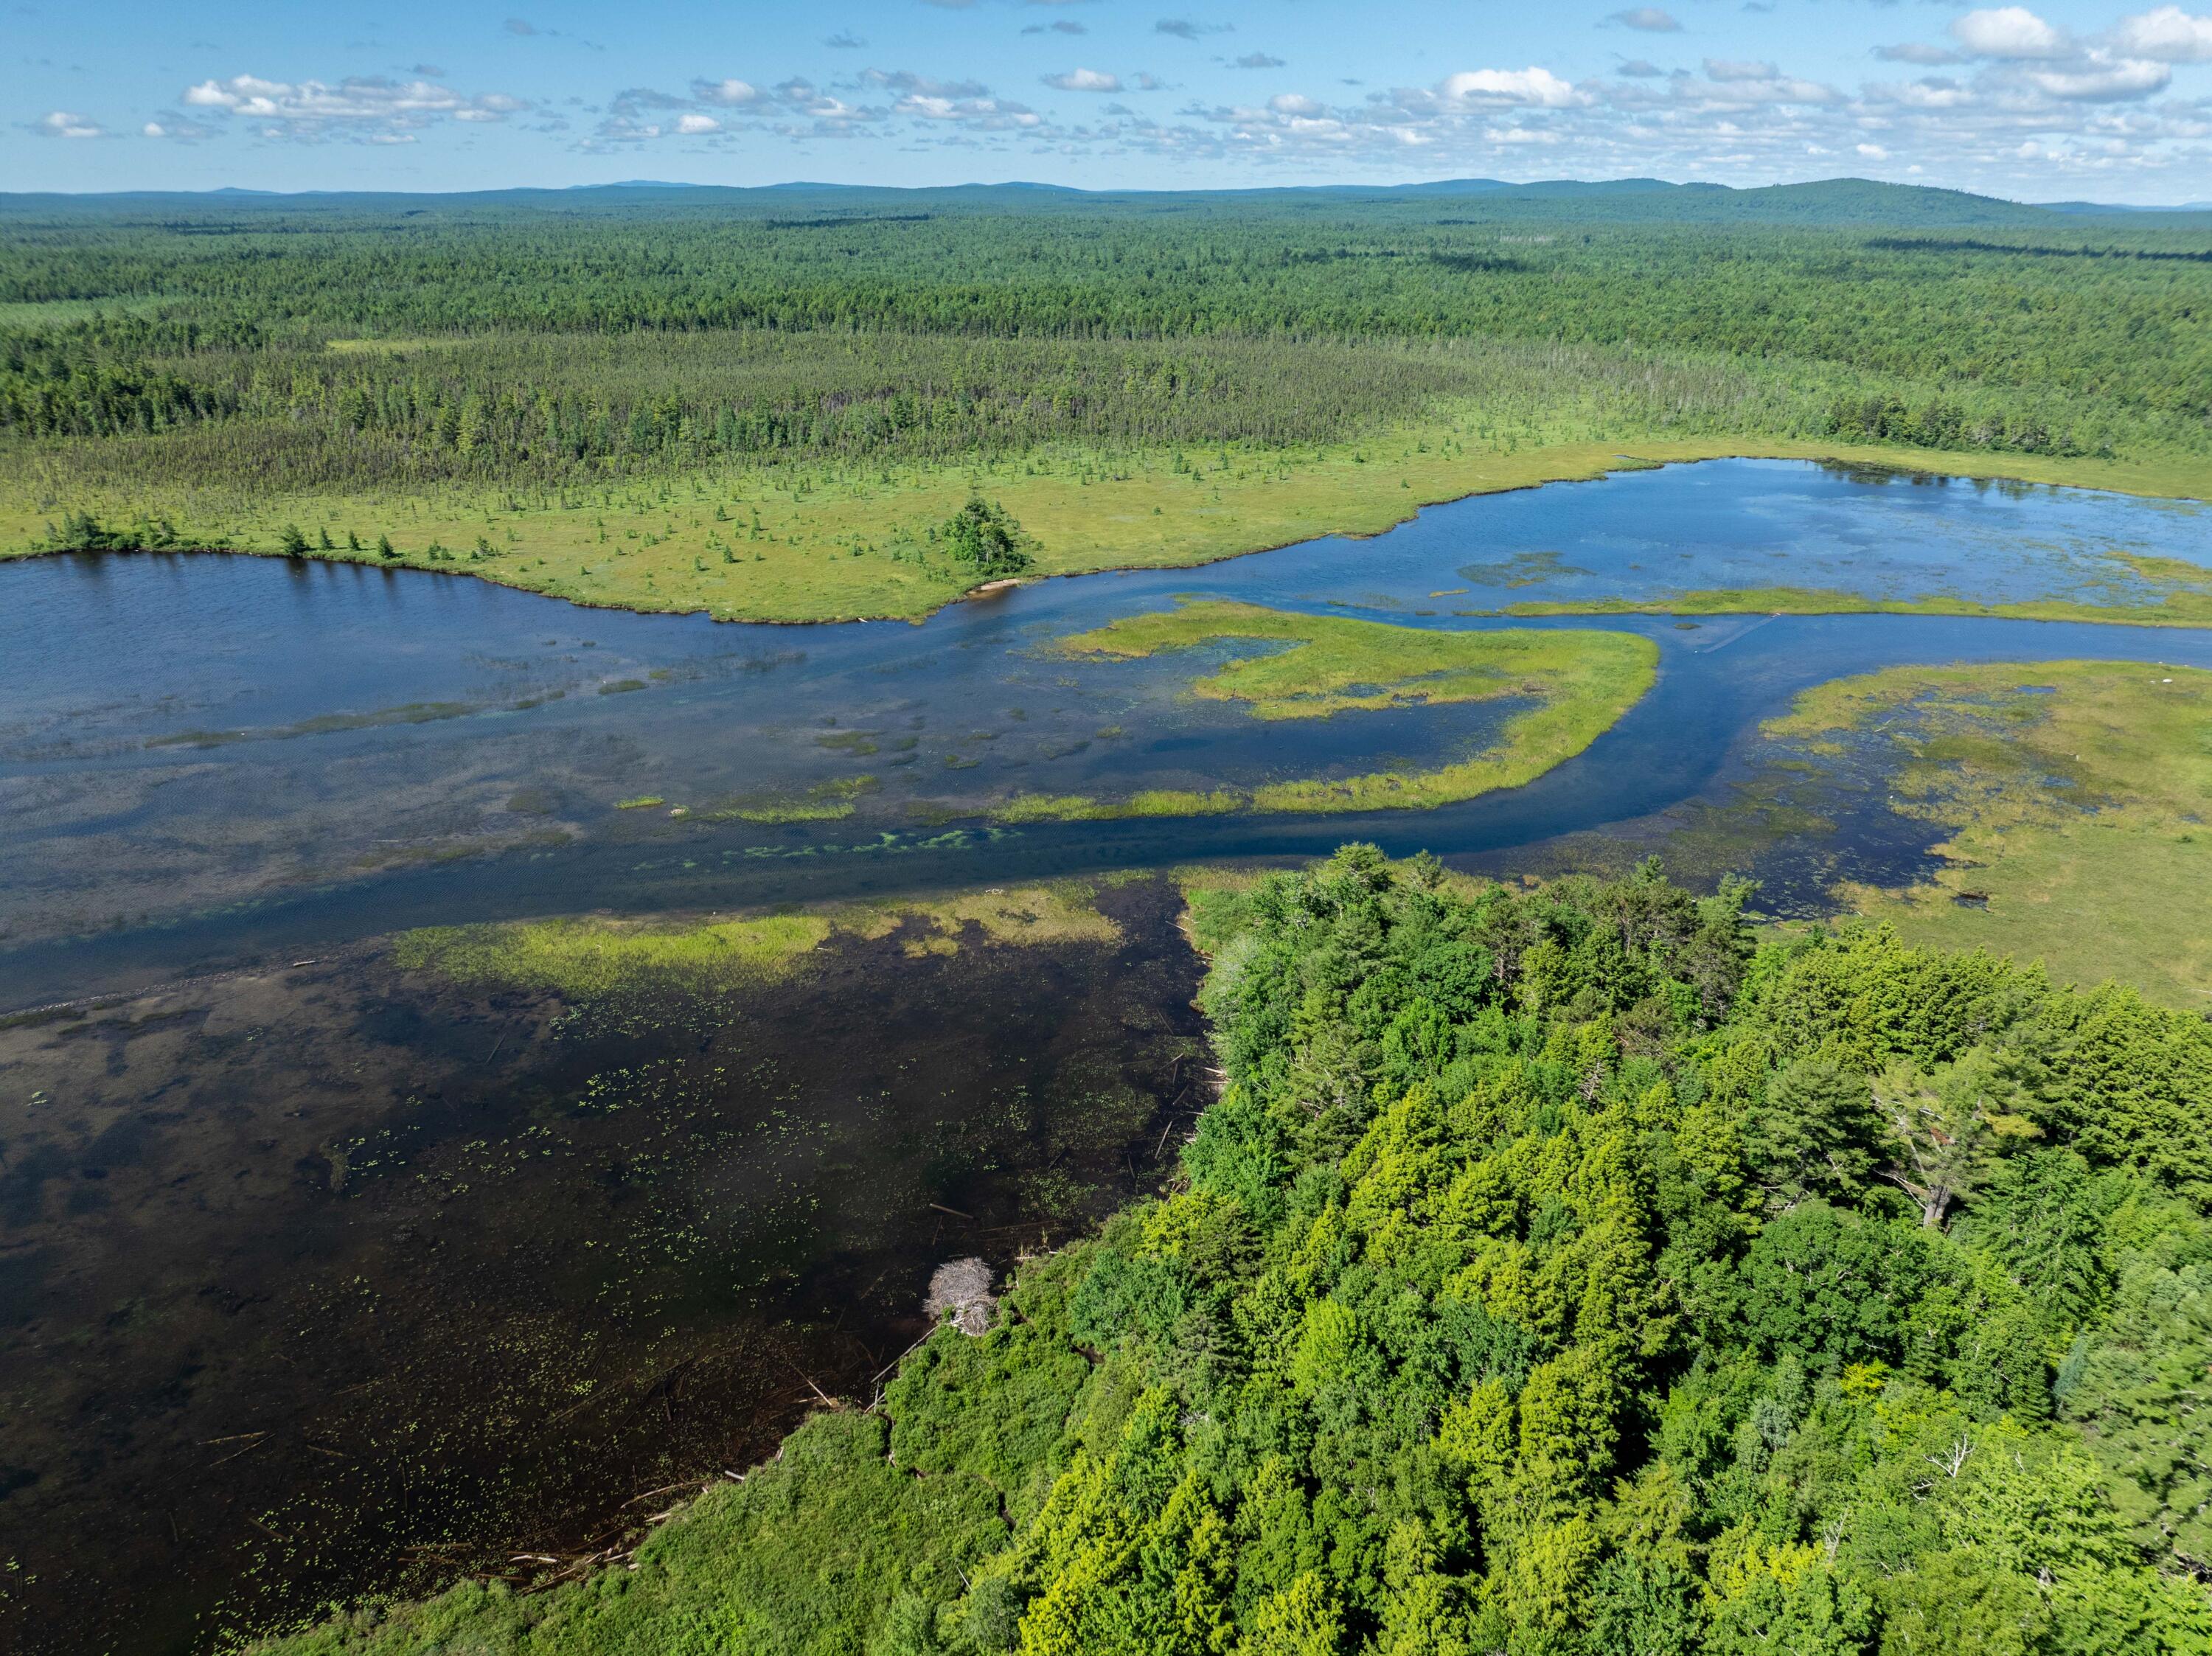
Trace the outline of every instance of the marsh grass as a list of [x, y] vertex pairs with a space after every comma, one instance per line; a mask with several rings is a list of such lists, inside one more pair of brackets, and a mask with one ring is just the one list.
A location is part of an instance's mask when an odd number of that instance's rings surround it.
[[[703, 822], [744, 821], [767, 825], [842, 820], [854, 815], [857, 799], [878, 790], [881, 779], [870, 773], [852, 777], [825, 779], [796, 793], [770, 793], [746, 796], [714, 803], [686, 812]], [[871, 742], [864, 750], [872, 754], [877, 749]]]
[[[1192, 567], [1332, 534], [1378, 535], [1430, 504], [1660, 464], [1729, 457], [1824, 459], [2166, 496], [2212, 495], [2212, 473], [2194, 453], [2152, 450], [2131, 458], [1961, 454], [1793, 436], [1715, 416], [1687, 431], [1650, 414], [1534, 406], [1509, 432], [1492, 407], [1446, 401], [1356, 437], [1279, 448], [1230, 441], [1194, 459], [1170, 448], [1066, 443], [957, 461], [796, 462], [770, 467], [699, 465], [668, 476], [613, 478], [590, 486], [507, 488], [470, 482], [290, 488], [214, 482], [193, 488], [139, 475], [103, 449], [100, 472], [75, 457], [58, 470], [24, 452], [0, 470], [0, 557], [36, 555], [59, 519], [77, 512], [118, 523], [152, 515], [173, 525], [178, 545], [280, 556], [288, 523], [332, 541], [304, 556], [476, 578], [593, 606], [770, 622], [927, 617], [973, 585], [948, 560], [925, 555], [926, 535], [979, 489], [1018, 519], [1035, 541], [1033, 577], [1122, 568]], [[490, 555], [433, 559], [429, 549], [482, 538], [494, 545]]]
[[1528, 601], [1494, 610], [1455, 610], [1463, 616], [1529, 618], [1573, 616], [1700, 616], [1747, 614], [1812, 616], [1859, 614], [1917, 615], [2195, 628], [2212, 627], [2212, 571], [2174, 559], [2129, 561], [2189, 571], [2195, 579], [2156, 578], [2170, 589], [2154, 602], [2097, 604], [2061, 597], [1986, 603], [1944, 596], [1883, 599], [1838, 590], [1791, 587], [1696, 590], [1642, 599], [1616, 597]]
[[696, 991], [784, 980], [802, 968], [822, 946], [840, 934], [875, 941], [905, 932], [908, 954], [949, 954], [969, 942], [1013, 945], [1112, 943], [1121, 936], [1118, 925], [1094, 905], [1095, 889], [1079, 881], [965, 891], [751, 917], [635, 920], [599, 916], [418, 929], [398, 934], [392, 958], [403, 969], [433, 972], [459, 985], [548, 991], [574, 1001], [633, 994], [663, 981]]
[[1848, 907], [1894, 923], [1910, 940], [1949, 948], [1980, 946], [2045, 964], [2059, 979], [2087, 984], [2121, 977], [2167, 1004], [2204, 1010], [2212, 993], [2212, 670], [2142, 664], [2069, 661], [1890, 669], [1814, 688], [1765, 731], [1820, 755], [1848, 740], [1875, 741], [1898, 754], [1897, 808], [1947, 828], [1943, 865], [1922, 883], [1895, 889], [1847, 883], [1836, 893]]

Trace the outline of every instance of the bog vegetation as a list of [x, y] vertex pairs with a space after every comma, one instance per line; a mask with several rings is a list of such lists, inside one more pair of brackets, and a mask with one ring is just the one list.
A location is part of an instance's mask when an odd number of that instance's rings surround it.
[[1119, 1216], [1095, 1241], [1024, 1265], [983, 1338], [943, 1328], [902, 1367], [878, 1409], [822, 1414], [742, 1484], [720, 1483], [611, 1574], [531, 1596], [465, 1585], [428, 1604], [356, 1613], [269, 1648], [295, 1653], [813, 1652], [1200, 1656], [1691, 1656], [2197, 1652], [2212, 1647], [2205, 1356], [2212, 1317], [2212, 1026], [2111, 986], [2081, 993], [1989, 955], [1917, 950], [1865, 926], [1754, 947], [1736, 888], [1697, 901], [1647, 867], [1623, 882], [1481, 888], [1353, 846], [1319, 869], [1195, 893], [1193, 928], [1214, 957], [1204, 994], [1227, 1085], [1190, 1136], [1173, 1192]]

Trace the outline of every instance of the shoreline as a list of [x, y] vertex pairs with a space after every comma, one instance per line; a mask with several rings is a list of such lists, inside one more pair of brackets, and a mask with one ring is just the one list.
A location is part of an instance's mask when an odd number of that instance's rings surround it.
[[[1426, 492], [1389, 520], [1372, 526], [1332, 528], [1320, 523], [1305, 531], [1194, 556], [1135, 561], [1120, 555], [1066, 568], [1036, 569], [1020, 577], [988, 581], [939, 597], [917, 612], [888, 609], [828, 610], [811, 615], [750, 614], [679, 599], [661, 606], [504, 578], [493, 565], [434, 562], [414, 555], [386, 561], [371, 549], [313, 548], [301, 554], [273, 548], [210, 544], [113, 549], [54, 547], [0, 549], [0, 564], [61, 556], [134, 555], [253, 557], [460, 577], [592, 610], [705, 618], [716, 623], [795, 627], [898, 621], [920, 625], [951, 606], [1049, 580], [1103, 574], [1193, 570], [1322, 539], [1366, 540], [1389, 533], [1431, 509], [1490, 495], [1516, 493], [1564, 483], [1601, 482], [1619, 473], [1729, 459], [1792, 461], [1869, 467], [1910, 476], [2063, 488], [2199, 505], [2212, 501], [2212, 485], [2197, 494], [2173, 493], [2107, 478], [2053, 476], [2048, 473], [2080, 470], [2082, 463], [2014, 456], [2018, 464], [1994, 467], [1980, 463], [1991, 456], [1778, 440], [1764, 443], [1667, 439], [1634, 453], [1602, 443], [1562, 444], [1529, 452], [1540, 475], [1479, 481], [1471, 487], [1431, 494]], [[1764, 607], [1683, 612], [1656, 607], [1653, 604], [1467, 612], [1474, 616], [1739, 614], [1768, 613]], [[1882, 600], [1861, 600], [1846, 608], [1790, 610], [1783, 613], [1984, 613], [1975, 610], [1885, 611]], [[2138, 624], [2188, 627], [2209, 623], [2157, 620], [2154, 613]], [[1993, 618], [2103, 620], [2102, 616], [1998, 616]], [[2112, 616], [2117, 624], [2136, 624], [2134, 611]], [[1342, 510], [1355, 516], [1361, 502], [1347, 501]]]

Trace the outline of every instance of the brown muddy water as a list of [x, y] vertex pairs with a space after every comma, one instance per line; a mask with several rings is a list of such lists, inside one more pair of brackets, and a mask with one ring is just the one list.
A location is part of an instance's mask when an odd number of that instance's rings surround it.
[[921, 1306], [935, 1264], [978, 1253], [1000, 1268], [1088, 1224], [1144, 1186], [1200, 1089], [1194, 960], [1176, 931], [1173, 889], [1149, 878], [1098, 893], [1120, 941], [995, 943], [970, 926], [956, 953], [918, 951], [913, 927], [873, 941], [841, 935], [781, 982], [574, 1005], [544, 993], [479, 993], [393, 966], [384, 945], [100, 1005], [10, 1019], [0, 1030], [0, 1399], [7, 1562], [0, 1647], [25, 1652], [185, 1652], [286, 1622], [347, 1595], [428, 1589], [466, 1570], [528, 1576], [610, 1540], [670, 1503], [668, 1489], [757, 1459], [820, 1394], [860, 1396], [926, 1325]]

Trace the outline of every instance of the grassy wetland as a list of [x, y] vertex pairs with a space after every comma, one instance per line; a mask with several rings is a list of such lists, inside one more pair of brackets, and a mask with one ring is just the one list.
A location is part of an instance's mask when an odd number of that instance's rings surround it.
[[[1655, 854], [1683, 877], [1707, 883], [1744, 873], [1759, 882], [1758, 908], [1790, 933], [1824, 929], [1842, 915], [1881, 923], [1915, 946], [1983, 950], [2042, 968], [2060, 984], [2126, 983], [2161, 1004], [2199, 1013], [2212, 1006], [2212, 952], [2207, 952], [2204, 824], [2212, 808], [2212, 670], [2160, 660], [2153, 647], [2132, 661], [2045, 658], [1897, 665], [1820, 681], [1743, 735], [1714, 785], [1664, 810], [1470, 861], [1490, 874], [1624, 871]], [[2068, 643], [2094, 646], [2097, 629], [2077, 628]]]
[[2212, 882], [2212, 674], [2198, 668], [2087, 660], [1884, 670], [1808, 691], [1767, 732], [1821, 759], [1859, 743], [1887, 753], [1899, 810], [1941, 829], [1937, 864], [1924, 882], [1897, 889], [1847, 883], [1836, 894], [1851, 911], [1890, 922], [1908, 939], [1941, 948], [1980, 948], [2044, 963], [2058, 980], [2089, 984], [2119, 976], [2177, 1007], [2212, 1010], [2212, 934], [2206, 895]]

